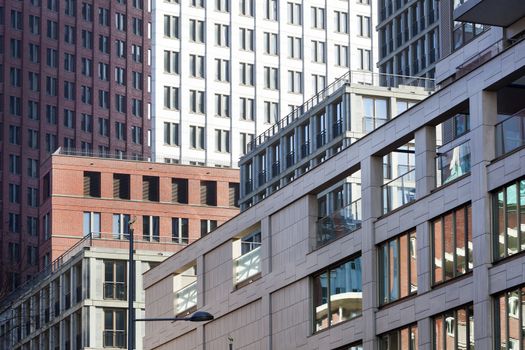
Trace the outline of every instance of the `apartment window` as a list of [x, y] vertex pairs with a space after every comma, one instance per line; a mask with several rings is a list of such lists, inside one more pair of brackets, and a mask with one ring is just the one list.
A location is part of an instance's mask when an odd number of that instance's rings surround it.
[[472, 226], [472, 208], [470, 204], [465, 206], [458, 208], [436, 219], [431, 222], [432, 232], [432, 253], [433, 283], [436, 284], [444, 282], [461, 275], [463, 275], [471, 271], [473, 267], [472, 244], [472, 234], [471, 230]]
[[317, 93], [325, 89], [326, 87], [326, 78], [324, 75], [312, 74], [312, 85], [313, 91]]
[[288, 92], [295, 93], [302, 93], [302, 72], [293, 71], [289, 70], [291, 71], [288, 71]]
[[64, 3], [65, 1], [64, 13], [69, 16], [75, 16], [76, 8], [76, 0], [65, 0]]
[[99, 24], [103, 26], [109, 26], [110, 18], [109, 20], [110, 16], [109, 10], [110, 9], [106, 8], [99, 7]]
[[121, 58], [125, 58], [126, 54], [126, 44], [124, 41], [120, 40], [115, 40], [115, 48], [116, 56]]
[[254, 0], [240, 0], [239, 5], [239, 10], [241, 15], [246, 16], [253, 17], [254, 13]]
[[232, 207], [239, 207], [239, 203], [238, 203], [240, 191], [239, 193], [239, 184], [237, 183], [229, 183], [229, 206]]
[[213, 181], [201, 181], [200, 184], [200, 203], [206, 205], [212, 206], [216, 206], [217, 204], [217, 182]]
[[204, 76], [204, 56], [194, 55], [190, 55], [190, 75], [193, 77], [199, 78], [203, 78]]
[[299, 25], [303, 24], [302, 23], [302, 15], [301, 4], [290, 2], [287, 3], [288, 24]]
[[19, 214], [13, 213], [9, 213], [8, 216], [8, 220], [9, 232], [16, 233], [20, 233], [21, 231], [21, 215]]
[[114, 198], [125, 199], [130, 199], [130, 175], [128, 174], [120, 174], [116, 173], [114, 174], [113, 175], [113, 196]]
[[274, 33], [266, 32], [264, 32], [264, 50], [265, 54], [272, 55], [278, 55], [278, 34]]
[[125, 31], [126, 29], [126, 15], [121, 13], [117, 13], [119, 12], [115, 13], [115, 28], [120, 31]]
[[84, 171], [83, 182], [83, 184], [84, 196], [95, 197], [101, 198], [100, 197], [100, 190], [101, 186], [100, 184], [101, 178], [101, 174], [98, 172], [94, 172]]
[[11, 96], [9, 98], [9, 113], [15, 116], [21, 116], [21, 108], [22, 110], [21, 101], [21, 97]]
[[159, 177], [155, 176], [143, 176], [143, 181], [142, 179], [143, 187], [143, 200], [152, 201], [158, 202], [160, 198], [159, 195]]
[[174, 38], [179, 39], [180, 35], [179, 29], [180, 25], [179, 21], [179, 17], [177, 16], [164, 15], [164, 37], [170, 38]]
[[40, 63], [40, 46], [36, 44], [30, 43], [29, 44], [29, 58], [31, 63], [36, 63], [34, 64]]
[[205, 149], [205, 138], [204, 127], [194, 126], [190, 126], [190, 147], [194, 149], [201, 149], [199, 150]]
[[215, 77], [217, 81], [229, 82], [230, 80], [230, 61], [225, 59], [215, 59], [216, 73]]
[[27, 219], [27, 231], [30, 236], [38, 237], [38, 218], [28, 216]]
[[215, 133], [216, 149], [217, 152], [224, 152], [229, 153], [230, 151], [230, 132], [227, 130], [215, 129]]
[[104, 309], [104, 320], [103, 343], [103, 347], [126, 348], [126, 309], [114, 309], [112, 310]]
[[21, 127], [19, 126], [10, 125], [9, 128], [9, 142], [12, 144], [16, 145], [20, 145], [21, 135]]
[[525, 179], [521, 179], [513, 182], [497, 190], [493, 194], [493, 208], [494, 236], [494, 253], [495, 259], [502, 259], [525, 250]]
[[46, 63], [49, 67], [53, 68], [57, 68], [58, 66], [58, 51], [55, 49], [48, 48], [46, 51]]
[[46, 79], [46, 93], [50, 96], [57, 96], [58, 82], [57, 78], [47, 76]]
[[372, 67], [371, 56], [371, 51], [366, 49], [358, 49], [359, 63], [359, 69], [364, 70], [370, 71]]
[[20, 185], [16, 184], [9, 184], [8, 188], [9, 190], [9, 201], [10, 203], [19, 204], [20, 202]]
[[142, 36], [143, 34], [143, 20], [139, 18], [133, 17], [132, 20], [132, 31], [134, 35], [138, 36]]
[[48, 133], [47, 132], [45, 136], [46, 146], [46, 151], [47, 153], [51, 153], [55, 151], [56, 150], [58, 146], [57, 141], [57, 136], [54, 134]]
[[[75, 84], [74, 82], [64, 81], [64, 98], [67, 100], [75, 100]], [[91, 87], [84, 87], [82, 90], [83, 94], [91, 91]], [[90, 101], [90, 97], [88, 100], [87, 96], [91, 96], [89, 95], [82, 95], [87, 98], [84, 100], [86, 101]]]
[[127, 139], [126, 136], [126, 132], [125, 123], [116, 121], [115, 124], [115, 135], [116, 139], [125, 141]]
[[109, 81], [109, 64], [105, 63], [99, 62], [98, 67], [98, 76], [100, 80], [105, 81]]
[[32, 149], [38, 149], [39, 147], [39, 133], [37, 130], [29, 129], [28, 130], [28, 146]]
[[82, 69], [81, 67], [81, 72], [84, 76], [89, 77], [91, 77], [93, 73], [93, 67], [92, 60], [87, 58], [82, 58], [81, 61]]
[[10, 82], [13, 87], [21, 87], [22, 83], [22, 70], [18, 68], [10, 68]]
[[38, 16], [33, 15], [29, 15], [29, 31], [31, 34], [38, 35], [40, 34], [40, 17]]
[[336, 265], [318, 273], [312, 277], [313, 287], [313, 309], [314, 331], [319, 331], [335, 325], [340, 322], [354, 318], [361, 315], [362, 309], [362, 293], [361, 260], [359, 256], [342, 263]]
[[364, 37], [368, 38], [370, 37], [371, 27], [370, 17], [358, 15], [358, 20], [357, 24], [358, 28], [357, 29], [358, 35]]
[[143, 60], [142, 53], [142, 46], [133, 44], [132, 47], [132, 52], [131, 56], [133, 61], [137, 63], [142, 63], [142, 58]]
[[383, 98], [364, 97], [362, 98], [363, 104], [363, 109], [364, 113], [363, 120], [364, 125], [363, 128], [365, 132], [369, 132], [382, 125], [388, 120], [389, 115], [388, 100]]
[[157, 216], [143, 216], [143, 239], [147, 241], [159, 241], [159, 217]]
[[321, 29], [325, 29], [325, 8], [315, 7], [311, 6], [311, 24], [312, 28]]
[[200, 8], [204, 8], [205, 0], [190, 0], [190, 6]]
[[277, 122], [279, 118], [279, 105], [277, 102], [265, 101], [264, 102], [264, 119], [265, 123], [269, 123], [268, 124]]
[[91, 49], [93, 48], [93, 33], [90, 31], [86, 30], [82, 30], [81, 35], [82, 41], [82, 45], [84, 48]]
[[50, 20], [47, 20], [47, 37], [51, 39], [56, 40], [58, 39], [58, 23], [54, 21]]
[[347, 33], [349, 32], [348, 17], [348, 12], [334, 11], [335, 29], [336, 32], [341, 33]]
[[[104, 260], [104, 299], [109, 299], [126, 300], [127, 296], [126, 273], [127, 261], [112, 261]], [[120, 220], [124, 215], [122, 214], [114, 214], [114, 219], [116, 215]], [[117, 233], [119, 234], [124, 231], [114, 231], [114, 234]], [[127, 230], [127, 226], [124, 225], [123, 229]], [[128, 217], [128, 223], [129, 221], [129, 215], [125, 215]]]
[[20, 156], [12, 154], [10, 154], [9, 157], [9, 169], [10, 173], [16, 175], [20, 175], [21, 170], [21, 160]]
[[474, 338], [474, 309], [472, 305], [467, 305], [444, 313], [433, 318], [433, 349], [438, 350], [448, 350], [475, 349]]
[[17, 243], [10, 242], [8, 245], [9, 255], [9, 259], [10, 263], [18, 263], [20, 260], [20, 245], [21, 244]]
[[240, 149], [241, 155], [243, 155], [247, 153], [248, 149], [248, 144], [252, 142], [254, 138], [254, 135], [252, 134], [244, 133], [240, 133]]
[[186, 179], [172, 178], [172, 202], [177, 203], [187, 204], [188, 202], [188, 180]]
[[142, 118], [143, 114], [143, 107], [142, 100], [136, 99], [137, 98], [132, 98], [131, 104], [132, 108], [132, 115], [137, 117]]
[[279, 87], [279, 83], [278, 85], [279, 79], [278, 68], [270, 67], [264, 67], [265, 88], [273, 90], [277, 90]]
[[142, 127], [136, 126], [132, 126], [131, 129], [131, 135], [132, 143], [141, 145], [143, 142]]
[[126, 113], [126, 98], [124, 95], [116, 94], [115, 97], [115, 107], [116, 111], [122, 113]]
[[76, 62], [75, 55], [67, 53], [64, 53], [64, 69], [67, 71], [71, 72], [75, 72], [75, 64]]
[[179, 52], [175, 51], [164, 50], [164, 73], [180, 74], [180, 56]]
[[179, 89], [176, 87], [168, 86], [164, 86], [164, 107], [165, 109], [169, 109], [178, 110], [179, 108]]
[[39, 167], [38, 160], [34, 159], [28, 158], [27, 163], [27, 175], [30, 177], [34, 178], [38, 178], [39, 174]]
[[197, 43], [204, 43], [205, 39], [204, 32], [205, 34], [204, 27], [204, 21], [194, 20], [196, 19], [190, 19], [190, 40]]
[[64, 42], [71, 44], [75, 44], [75, 38], [76, 34], [75, 27], [69, 25], [65, 25], [64, 28]]
[[337, 66], [346, 67], [350, 66], [349, 65], [349, 55], [348, 46], [343, 45], [335, 44], [335, 62]]
[[207, 234], [217, 228], [217, 221], [215, 220], [211, 220], [201, 219], [200, 221], [201, 233], [201, 237], [205, 236]]
[[99, 35], [99, 48], [100, 52], [104, 53], [109, 54], [109, 48], [110, 46], [109, 37], [104, 35]]
[[38, 189], [36, 188], [28, 187], [27, 190], [27, 201], [29, 206], [33, 208], [37, 208], [38, 206], [38, 197], [39, 199], [38, 193]]
[[84, 212], [83, 215], [83, 235], [86, 236], [91, 234], [98, 235], [101, 233], [100, 226], [101, 228], [100, 213], [98, 212]]
[[379, 350], [391, 350], [395, 349], [412, 350], [418, 350], [418, 331], [417, 324], [413, 324], [390, 332], [379, 336]]
[[265, 4], [264, 11], [264, 18], [267, 20], [273, 21], [277, 21], [278, 19], [278, 1], [276, 0], [263, 0], [265, 1], [264, 6]]
[[215, 0], [215, 10], [221, 12], [228, 12], [230, 11], [229, 6], [229, 1], [231, 0]]
[[188, 244], [189, 242], [189, 226], [188, 221], [190, 221], [186, 218], [172, 218], [172, 242], [180, 244]]
[[101, 90], [99, 90], [99, 107], [103, 108], [104, 109], [109, 109], [109, 91]]
[[385, 304], [400, 299], [417, 292], [417, 257], [416, 232], [413, 231], [397, 237], [384, 243], [379, 246], [380, 290], [380, 300], [381, 304]]
[[11, 10], [11, 28], [17, 30], [22, 30], [23, 28], [23, 19], [22, 12], [15, 10]]
[[164, 145], [180, 146], [179, 135], [179, 125], [178, 123], [174, 123], [164, 122]]
[[28, 115], [29, 119], [34, 120], [39, 120], [40, 118], [40, 111], [39, 104], [38, 102], [29, 100], [28, 103]]
[[47, 240], [50, 238], [51, 234], [51, 215], [50, 213], [46, 213], [43, 217], [43, 227], [44, 239]]
[[489, 27], [482, 24], [477, 24], [464, 22], [460, 22], [454, 21], [454, 26], [452, 36], [453, 44], [453, 50], [457, 50], [466, 44], [489, 28]]
[[204, 97], [205, 96], [204, 91], [190, 90], [190, 111], [193, 113], [197, 113], [204, 114], [205, 110]]
[[239, 48], [242, 50], [249, 51], [253, 51], [254, 47], [254, 31], [251, 29], [244, 28], [240, 28], [239, 31], [239, 40], [240, 40], [239, 44]]
[[222, 47], [229, 47], [230, 43], [229, 32], [229, 25], [221, 24], [215, 24], [215, 45]]
[[83, 113], [81, 115], [81, 129], [82, 131], [91, 133], [93, 129], [93, 119], [92, 115]]
[[230, 116], [230, 95], [215, 94], [215, 115], [219, 117], [229, 118]]
[[247, 63], [241, 63], [239, 64], [240, 70], [240, 74], [239, 78], [240, 84], [249, 86], [253, 86], [254, 82], [254, 71], [253, 64]]
[[522, 286], [500, 294], [496, 296], [494, 301], [495, 331], [495, 349], [501, 350], [506, 349], [512, 350], [517, 349], [521, 349], [520, 345], [524, 343], [524, 336], [525, 324], [523, 320], [525, 308], [525, 287]]
[[85, 21], [92, 22], [93, 20], [93, 5], [88, 3], [83, 2], [82, 5], [82, 17]]
[[312, 40], [311, 45], [312, 43], [312, 61], [314, 62], [321, 63], [325, 63], [326, 61], [326, 55], [325, 51], [326, 47], [325, 42], [321, 41]]
[[143, 8], [143, 0], [133, 0], [133, 7], [137, 9], [142, 10]]
[[67, 137], [64, 137], [63, 143], [63, 147], [67, 150], [73, 150], [75, 147], [75, 139]]
[[250, 98], [242, 97], [240, 97], [239, 101], [240, 101], [239, 105], [240, 109], [240, 119], [243, 120], [249, 120], [253, 121], [254, 119], [254, 100]]

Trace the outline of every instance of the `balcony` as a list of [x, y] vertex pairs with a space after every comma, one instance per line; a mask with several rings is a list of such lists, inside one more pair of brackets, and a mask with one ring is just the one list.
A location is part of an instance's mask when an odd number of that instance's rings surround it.
[[315, 248], [318, 248], [326, 244], [361, 228], [361, 199], [358, 199], [347, 206], [329, 215], [318, 220], [316, 225], [317, 229]]
[[286, 156], [286, 166], [287, 168], [290, 167], [295, 164], [295, 153], [292, 149]]
[[197, 303], [197, 280], [182, 288], [175, 293], [175, 312], [177, 315], [196, 307]]
[[525, 146], [525, 110], [522, 110], [500, 123], [496, 125], [496, 157], [502, 156], [518, 148]]
[[234, 260], [234, 274], [235, 284], [245, 281], [249, 281], [254, 277], [261, 272], [261, 247], [259, 246]]
[[275, 161], [272, 165], [272, 178], [278, 176], [280, 173], [280, 163], [279, 161]]
[[388, 182], [382, 186], [383, 206], [383, 214], [387, 214], [389, 212], [415, 200], [416, 199], [415, 176], [415, 169], [414, 169]]
[[453, 19], [457, 21], [483, 24], [501, 27], [507, 27], [525, 16], [525, 6], [523, 6], [523, 0], [506, 0], [502, 6], [502, 0], [454, 0], [455, 8], [453, 14]]
[[340, 136], [343, 132], [343, 129], [342, 120], [337, 120], [332, 126], [332, 130], [333, 138]]
[[301, 159], [307, 157], [310, 153], [310, 144], [307, 140], [306, 142], [302, 144], [300, 148], [301, 150]]
[[317, 149], [318, 149], [323, 146], [326, 142], [326, 132], [327, 131], [323, 130], [317, 134], [316, 137], [316, 141]]
[[259, 186], [263, 185], [266, 181], [266, 172], [265, 170], [258, 172], [258, 184]]
[[469, 141], [467, 141], [460, 145], [459, 145], [448, 151], [440, 154], [436, 158], [436, 163], [437, 175], [436, 179], [437, 183], [437, 187], [441, 186], [458, 178], [466, 174], [470, 173], [471, 162], [470, 161], [470, 154], [471, 156]]

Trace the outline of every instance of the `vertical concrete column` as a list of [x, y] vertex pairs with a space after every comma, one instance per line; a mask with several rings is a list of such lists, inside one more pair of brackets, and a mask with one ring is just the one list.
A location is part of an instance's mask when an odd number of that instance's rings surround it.
[[376, 278], [376, 270], [375, 268], [377, 259], [375, 245], [374, 222], [381, 214], [381, 198], [382, 170], [382, 158], [371, 156], [361, 162], [362, 194], [362, 242], [361, 255], [363, 306], [363, 349], [368, 350], [375, 350], [375, 315], [378, 305], [377, 290], [378, 292], [378, 282]]
[[[432, 279], [431, 266], [431, 243], [431, 230], [430, 226], [426, 221], [416, 226], [417, 262], [417, 272], [418, 294], [422, 294], [431, 291], [431, 277]], [[418, 323], [418, 349], [423, 350], [432, 350], [432, 321], [428, 318], [422, 318]], [[424, 313], [431, 305], [417, 305], [419, 306], [416, 310], [416, 318], [419, 318], [419, 313]]]
[[474, 273], [474, 314], [476, 341], [476, 348], [487, 349], [492, 347], [493, 320], [491, 298], [489, 294], [489, 268], [491, 264], [491, 221], [490, 196], [487, 192], [487, 174], [486, 167], [495, 155], [495, 137], [494, 128], [497, 118], [497, 92], [480, 91], [469, 99], [470, 113], [471, 136], [470, 140], [471, 160], [472, 225]]
[[424, 196], [429, 194], [435, 187], [435, 180], [436, 168], [435, 164], [436, 148], [436, 134], [434, 126], [425, 126], [415, 131], [415, 141], [416, 185], [416, 192], [417, 198], [421, 198]]

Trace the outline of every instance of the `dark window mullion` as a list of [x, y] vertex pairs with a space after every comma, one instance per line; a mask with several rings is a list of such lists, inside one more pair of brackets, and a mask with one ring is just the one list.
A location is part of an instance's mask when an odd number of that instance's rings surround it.
[[469, 242], [468, 237], [469, 229], [471, 229], [468, 224], [469, 220], [469, 216], [468, 215], [469, 211], [469, 207], [471, 207], [471, 205], [467, 205], [464, 209], [464, 228], [465, 226], [464, 232], [465, 238], [464, 236], [465, 246], [465, 253], [464, 251], [465, 257], [465, 269], [466, 273], [470, 271], [469, 264], [470, 259], [469, 252]]
[[[411, 256], [411, 245], [410, 247], [411, 241], [411, 232], [407, 232], [409, 233], [406, 233], [407, 239], [407, 245], [406, 249], [407, 253], [406, 259], [407, 267], [407, 295], [411, 295], [411, 266], [410, 262]], [[410, 331], [409, 334], [411, 334]]]
[[508, 257], [508, 233], [507, 228], [508, 224], [507, 215], [507, 192], [508, 186], [503, 189], [503, 210], [504, 218], [503, 216], [504, 224], [504, 257]]
[[446, 280], [446, 268], [445, 249], [446, 251], [445, 242], [445, 220], [443, 215], [440, 219], [441, 221], [441, 238], [442, 252], [441, 250], [442, 257], [442, 261], [441, 259], [442, 265], [442, 280], [439, 282], [445, 282]]
[[457, 239], [456, 234], [457, 236], [456, 228], [456, 224], [457, 220], [456, 219], [457, 212], [455, 209], [452, 213], [452, 242], [453, 240], [452, 249], [453, 247], [452, 256], [453, 257], [452, 278], [453, 278], [457, 277], [458, 273], [457, 272], [457, 262], [458, 258], [457, 253]]
[[397, 268], [397, 278], [397, 283], [398, 283], [396, 287], [397, 289], [397, 299], [401, 299], [401, 253], [400, 240], [401, 239], [397, 238], [395, 239], [397, 251], [397, 258], [394, 262]]

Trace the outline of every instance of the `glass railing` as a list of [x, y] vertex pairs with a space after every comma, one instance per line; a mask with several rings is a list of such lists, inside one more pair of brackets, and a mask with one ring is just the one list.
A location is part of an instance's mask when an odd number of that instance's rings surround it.
[[446, 152], [439, 154], [436, 159], [436, 164], [437, 174], [436, 179], [438, 187], [452, 181], [457, 178], [470, 172], [471, 162], [470, 154], [471, 156], [469, 140], [460, 145]]
[[347, 206], [329, 215], [318, 220], [317, 223], [316, 248], [324, 245], [338, 238], [348, 234], [360, 228], [361, 228], [361, 199], [358, 199]]
[[175, 293], [175, 314], [179, 314], [197, 305], [197, 281], [193, 282]]
[[383, 215], [395, 209], [415, 200], [416, 199], [415, 176], [415, 169], [414, 169], [397, 178], [388, 182], [382, 186], [383, 206]]
[[525, 109], [496, 125], [496, 156], [498, 157], [512, 151], [525, 145]]
[[261, 272], [261, 247], [259, 246], [234, 260], [235, 283], [238, 283], [244, 281], [257, 274]]

